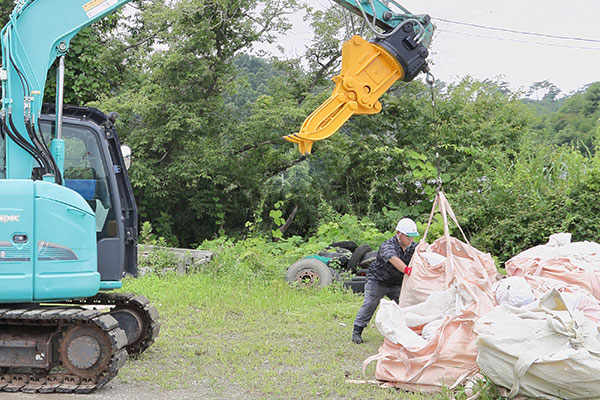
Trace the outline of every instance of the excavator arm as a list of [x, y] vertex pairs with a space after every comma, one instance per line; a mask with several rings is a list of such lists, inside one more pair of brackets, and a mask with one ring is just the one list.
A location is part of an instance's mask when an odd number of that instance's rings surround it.
[[[426, 59], [429, 54], [427, 48], [432, 40], [433, 26], [428, 15], [414, 15], [394, 1], [366, 0], [335, 0], [341, 5], [364, 18], [367, 25], [373, 30], [375, 38], [369, 42], [359, 36], [354, 36], [342, 45], [342, 72], [332, 79], [336, 84], [332, 94], [325, 102], [306, 118], [298, 133], [289, 134], [283, 138], [299, 145], [299, 151], [303, 154], [310, 154], [313, 142], [330, 137], [354, 114], [374, 114], [381, 111], [380, 97], [396, 80], [411, 81], [421, 72], [428, 72], [429, 68]], [[397, 11], [389, 7], [391, 2]], [[382, 34], [376, 28], [384, 29]]]
[[[68, 49], [70, 40], [83, 28], [119, 8], [131, 0], [20, 0], [11, 15], [9, 23], [0, 31], [2, 52], [2, 67], [0, 71], [0, 78], [2, 82], [2, 130], [6, 135], [6, 177], [10, 179], [29, 179], [35, 159], [43, 174], [53, 175], [56, 182], [61, 183], [61, 163], [64, 158], [64, 145], [59, 137], [54, 140], [49, 151], [39, 133], [38, 120], [42, 106], [47, 72], [57, 57], [63, 56]], [[62, 95], [57, 92], [57, 99]], [[57, 103], [57, 108], [63, 105]]]

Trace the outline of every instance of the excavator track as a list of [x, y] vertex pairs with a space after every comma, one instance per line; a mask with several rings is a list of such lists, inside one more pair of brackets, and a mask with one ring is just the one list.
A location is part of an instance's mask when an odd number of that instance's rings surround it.
[[71, 301], [71, 303], [81, 305], [91, 305], [101, 307], [107, 306], [111, 308], [109, 314], [119, 321], [119, 326], [126, 331], [128, 339], [128, 343], [126, 347], [129, 356], [137, 356], [150, 347], [159, 333], [160, 329], [159, 316], [155, 307], [151, 305], [148, 299], [144, 296], [131, 293], [109, 292], [100, 292], [96, 296], [84, 299]]
[[128, 358], [142, 353], [150, 347], [160, 332], [159, 314], [146, 297], [129, 293], [110, 293], [102, 292], [90, 298], [66, 301], [64, 305], [43, 305], [35, 304], [13, 305], [0, 305], [0, 366], [0, 391], [34, 393], [89, 393], [101, 387], [115, 377]]
[[88, 393], [101, 387], [117, 375], [118, 371], [124, 364], [127, 358], [127, 337], [114, 318], [100, 311], [73, 306], [49, 306], [32, 304], [20, 307], [0, 307], [0, 360], [3, 364], [12, 366], [1, 368], [0, 381], [0, 390], [8, 392], [45, 393], [57, 392], [64, 393]]

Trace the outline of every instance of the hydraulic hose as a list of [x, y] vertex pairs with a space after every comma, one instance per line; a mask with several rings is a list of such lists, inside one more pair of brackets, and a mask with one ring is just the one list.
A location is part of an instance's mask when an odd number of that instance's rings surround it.
[[39, 125], [40, 124], [37, 125], [39, 137], [41, 138], [43, 145], [49, 161], [52, 165], [52, 168], [53, 174], [55, 178], [55, 183], [62, 185], [63, 183], [63, 178], [61, 174], [61, 172], [55, 160], [50, 151], [49, 151], [43, 138], [43, 134]]
[[22, 148], [35, 159], [37, 160], [36, 154], [35, 153], [35, 149], [28, 143], [23, 143], [22, 138], [20, 138], [13, 133], [8, 127], [6, 123], [6, 119], [2, 117], [2, 123], [3, 129], [11, 140], [12, 140], [18, 145]]
[[7, 130], [12, 140], [22, 148], [25, 150], [35, 159], [45, 172], [48, 172], [48, 166], [45, 161], [43, 156], [38, 149], [34, 147], [20, 134], [18, 130], [14, 124], [11, 113], [9, 113], [9, 123], [12, 130]]
[[[24, 115], [24, 124], [33, 146], [21, 135], [15, 126], [12, 119], [12, 114], [9, 113], [9, 122], [13, 131], [9, 130], [4, 120], [3, 125], [12, 140], [34, 158], [40, 166], [43, 174], [49, 173], [53, 173], [56, 183], [62, 184], [62, 177], [54, 159], [42, 140], [38, 137], [34, 126], [27, 119], [26, 115]], [[29, 83], [24, 75], [15, 62], [10, 54], [9, 59], [21, 83], [25, 99], [30, 91]]]
[[44, 162], [43, 174], [44, 173], [52, 172], [50, 170], [50, 163], [46, 152], [43, 146], [40, 142], [37, 136], [36, 132], [32, 126], [31, 121], [24, 120], [26, 130], [30, 139], [34, 146], [37, 150], [39, 155]]

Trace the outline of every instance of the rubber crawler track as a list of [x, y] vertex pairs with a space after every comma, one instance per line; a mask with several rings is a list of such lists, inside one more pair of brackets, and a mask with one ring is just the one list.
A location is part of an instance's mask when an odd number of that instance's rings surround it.
[[116, 320], [108, 315], [96, 310], [91, 310], [78, 307], [54, 307], [31, 305], [30, 307], [18, 308], [0, 308], [0, 325], [15, 325], [29, 328], [37, 326], [52, 326], [68, 328], [79, 326], [97, 326], [110, 341], [110, 360], [105, 369], [92, 378], [84, 378], [67, 373], [57, 373], [51, 372], [44, 376], [37, 376], [32, 373], [5, 373], [0, 376], [0, 390], [8, 392], [45, 393], [57, 392], [66, 393], [88, 393], [102, 386], [116, 376], [118, 371], [124, 364], [127, 358], [125, 347], [127, 341], [125, 332], [119, 328]]

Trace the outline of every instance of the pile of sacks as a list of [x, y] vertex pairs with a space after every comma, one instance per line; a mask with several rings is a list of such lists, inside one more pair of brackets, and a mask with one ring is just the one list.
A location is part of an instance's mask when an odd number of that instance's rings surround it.
[[492, 257], [474, 248], [463, 235], [464, 242], [449, 235], [448, 218], [452, 219], [460, 229], [458, 222], [444, 194], [440, 192], [435, 199], [430, 221], [438, 206], [444, 222], [444, 235], [429, 245], [426, 241], [429, 224], [411, 260], [412, 272], [410, 278], [404, 279], [399, 302], [402, 307], [391, 301], [382, 300], [374, 322], [384, 337], [384, 342], [377, 354], [364, 361], [363, 370], [373, 361], [377, 361], [375, 377], [389, 385], [410, 391], [439, 392], [443, 386], [451, 387], [477, 372], [477, 336], [473, 331], [476, 321], [496, 305], [494, 298], [494, 285], [497, 280], [497, 271]]
[[491, 256], [471, 247], [466, 238], [462, 241], [449, 235], [447, 215], [460, 227], [444, 195], [439, 192], [431, 215], [438, 206], [444, 220], [445, 234], [430, 245], [425, 242], [426, 232], [411, 261], [413, 272], [410, 278], [404, 280], [400, 298], [401, 307], [392, 301], [382, 300], [374, 322], [385, 339], [378, 353], [364, 361], [363, 370], [372, 362], [377, 361], [375, 377], [389, 385], [410, 391], [437, 392], [464, 383], [466, 379], [480, 372], [497, 384], [508, 389], [510, 397], [521, 395], [554, 399], [600, 398], [600, 335], [597, 328], [600, 317], [600, 245], [588, 242], [571, 243], [569, 234], [552, 235], [548, 244], [527, 250], [506, 263], [507, 278], [500, 279]]
[[506, 262], [507, 278], [500, 281], [496, 288], [496, 301], [500, 304], [478, 320], [474, 327], [478, 337], [476, 342], [478, 349], [477, 363], [481, 371], [496, 384], [509, 389], [508, 397], [519, 395], [549, 399], [600, 399], [600, 337], [598, 326], [600, 319], [600, 244], [589, 242], [570, 243], [570, 233], [552, 234], [548, 243], [525, 251]]

